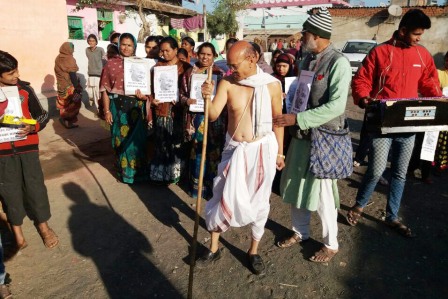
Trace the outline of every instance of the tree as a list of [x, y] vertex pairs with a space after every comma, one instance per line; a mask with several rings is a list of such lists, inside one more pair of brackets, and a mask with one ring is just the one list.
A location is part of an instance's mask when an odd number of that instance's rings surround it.
[[252, 0], [216, 0], [216, 7], [213, 13], [207, 15], [207, 28], [211, 36], [214, 37], [220, 34], [235, 34], [238, 30], [238, 23], [236, 19], [236, 14], [240, 11], [245, 9], [252, 4]]
[[[147, 21], [146, 16], [143, 10], [143, 4], [144, 0], [137, 0], [136, 2], [137, 8], [138, 6], [137, 12], [139, 16], [142, 23], [141, 28], [138, 34], [137, 41], [140, 42], [144, 42], [147, 36], [151, 35], [151, 23]], [[79, 10], [83, 9], [86, 7], [92, 7], [95, 5], [101, 5], [104, 7], [111, 7], [119, 1], [117, 0], [77, 0], [76, 9]]]

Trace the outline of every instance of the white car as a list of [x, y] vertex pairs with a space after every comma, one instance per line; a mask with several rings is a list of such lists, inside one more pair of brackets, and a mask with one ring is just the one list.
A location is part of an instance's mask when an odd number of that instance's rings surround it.
[[356, 73], [363, 60], [370, 50], [378, 44], [375, 40], [348, 40], [342, 49], [342, 53], [349, 59], [352, 71], [352, 76]]

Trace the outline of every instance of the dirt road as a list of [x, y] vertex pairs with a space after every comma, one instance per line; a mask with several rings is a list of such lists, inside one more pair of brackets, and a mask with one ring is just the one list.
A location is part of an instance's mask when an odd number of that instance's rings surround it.
[[[179, 186], [159, 187], [146, 184], [130, 186], [117, 182], [112, 173], [112, 154], [107, 131], [102, 128], [91, 112], [83, 108], [79, 129], [64, 130], [55, 117], [41, 134], [41, 157], [53, 215], [50, 223], [60, 238], [60, 245], [51, 251], [44, 247], [32, 223], [26, 219], [24, 229], [29, 246], [6, 264], [14, 298], [186, 298], [188, 282], [188, 252], [193, 230], [194, 202]], [[328, 264], [313, 264], [307, 260], [320, 246], [321, 228], [317, 215], [312, 216], [312, 240], [302, 246], [280, 249], [273, 244], [276, 239], [289, 233], [290, 222], [289, 207], [274, 193], [271, 199], [271, 212], [260, 247], [262, 255], [267, 265], [267, 275], [255, 276], [247, 269], [245, 253], [249, 245], [249, 228], [232, 229], [221, 236], [225, 256], [210, 269], [197, 270], [195, 274], [194, 298], [417, 298], [448, 298], [448, 261], [446, 253], [448, 249], [448, 173], [434, 178], [434, 184], [426, 185], [415, 179], [408, 179], [400, 214], [418, 236], [413, 239], [405, 239], [383, 225], [381, 220], [384, 215], [386, 187], [378, 186], [362, 220], [356, 228], [346, 225], [342, 215], [339, 225], [340, 253]], [[342, 204], [340, 214], [345, 215], [347, 208], [352, 205], [365, 167], [358, 167], [350, 178], [339, 182]], [[357, 144], [362, 115], [361, 110], [348, 104], [347, 111], [353, 133], [353, 143]], [[205, 244], [209, 237], [202, 221], [198, 240]]]

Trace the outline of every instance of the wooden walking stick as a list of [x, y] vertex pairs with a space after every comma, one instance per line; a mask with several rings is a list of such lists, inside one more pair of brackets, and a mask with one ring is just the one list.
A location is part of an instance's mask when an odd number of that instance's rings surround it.
[[[201, 157], [199, 178], [198, 185], [198, 193], [196, 203], [196, 211], [193, 237], [191, 246], [190, 257], [189, 286], [188, 284], [188, 299], [192, 299], [192, 293], [194, 276], [194, 272], [197, 243], [197, 238], [199, 222], [201, 211], [201, 205], [203, 189], [203, 184], [204, 170], [206, 155], [207, 144], [208, 128], [208, 114], [210, 95], [207, 95], [204, 99], [204, 124], [203, 137]], [[208, 76], [206, 82], [210, 83], [212, 79], [212, 73], [213, 65], [208, 68]]]

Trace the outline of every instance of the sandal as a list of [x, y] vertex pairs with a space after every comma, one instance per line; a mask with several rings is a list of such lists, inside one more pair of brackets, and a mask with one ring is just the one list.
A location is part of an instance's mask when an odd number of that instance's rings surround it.
[[276, 245], [281, 248], [287, 248], [297, 243], [301, 243], [303, 241], [298, 234], [294, 233], [293, 235], [289, 237], [277, 242]]
[[320, 250], [315, 253], [311, 258], [310, 256], [310, 261], [320, 263], [326, 263], [330, 261], [338, 252], [338, 250], [332, 250], [328, 248], [325, 246], [323, 246]]
[[346, 216], [346, 220], [349, 225], [352, 226], [356, 226], [362, 216], [362, 214], [363, 208], [358, 207], [354, 206], [356, 207], [352, 207], [348, 212]]
[[45, 246], [50, 249], [53, 248], [59, 244], [59, 240], [57, 235], [55, 233], [50, 227], [47, 231], [43, 232], [39, 231], [39, 233]]
[[414, 236], [412, 233], [411, 229], [400, 222], [401, 221], [396, 220], [394, 221], [385, 221], [385, 224], [391, 228], [396, 231], [403, 236], [407, 238], [413, 238]]

